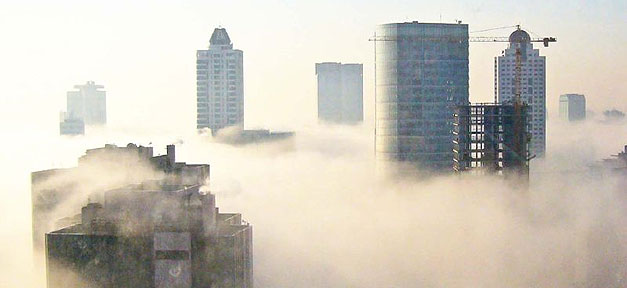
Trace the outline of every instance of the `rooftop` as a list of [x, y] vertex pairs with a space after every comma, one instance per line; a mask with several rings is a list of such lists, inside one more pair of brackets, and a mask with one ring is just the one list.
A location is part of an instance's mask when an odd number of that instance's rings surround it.
[[229, 36], [225, 28], [215, 28], [214, 31], [211, 36], [210, 41], [210, 46], [214, 45], [218, 45], [222, 46], [224, 45], [228, 45], [232, 46], [232, 44]]
[[512, 33], [509, 37], [509, 42], [512, 43], [530, 43], [531, 39], [530, 35], [525, 31], [519, 28], [517, 30]]

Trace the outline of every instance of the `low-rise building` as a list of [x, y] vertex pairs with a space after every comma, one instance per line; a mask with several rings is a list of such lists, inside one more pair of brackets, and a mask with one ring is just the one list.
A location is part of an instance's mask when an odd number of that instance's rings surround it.
[[131, 185], [105, 192], [104, 204], [90, 203], [83, 207], [80, 216], [80, 223], [46, 234], [47, 283], [49, 288], [62, 287], [239, 287], [245, 288], [253, 287], [252, 244], [252, 226], [243, 223], [240, 213], [220, 213], [215, 204], [215, 195], [202, 190], [200, 185], [167, 184], [167, 181], [150, 181], [137, 185]]
[[60, 124], [60, 134], [63, 135], [84, 135], [85, 133], [85, 124], [83, 120], [82, 119], [74, 118], [64, 118]]
[[172, 184], [189, 185], [203, 184], [208, 180], [210, 167], [206, 164], [191, 165], [184, 162], [175, 162], [175, 145], [167, 145], [167, 155], [153, 156], [153, 148], [129, 144], [123, 147], [108, 144], [101, 148], [87, 150], [85, 155], [79, 158], [78, 167], [38, 171], [31, 174], [32, 227], [34, 252], [43, 252], [45, 233], [49, 232], [56, 228], [55, 222], [62, 218], [76, 214], [84, 204], [90, 201], [99, 201], [103, 199], [103, 191], [152, 179], [165, 180]]

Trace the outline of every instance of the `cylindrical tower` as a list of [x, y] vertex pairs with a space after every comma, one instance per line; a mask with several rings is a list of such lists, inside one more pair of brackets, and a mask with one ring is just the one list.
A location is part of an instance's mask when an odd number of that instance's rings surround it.
[[463, 24], [423, 23], [411, 22], [378, 25], [376, 33], [376, 120], [375, 143], [378, 165], [386, 167], [393, 163], [400, 164], [404, 163], [427, 172], [445, 172], [452, 171], [452, 129], [454, 106], [468, 103], [468, 26]]

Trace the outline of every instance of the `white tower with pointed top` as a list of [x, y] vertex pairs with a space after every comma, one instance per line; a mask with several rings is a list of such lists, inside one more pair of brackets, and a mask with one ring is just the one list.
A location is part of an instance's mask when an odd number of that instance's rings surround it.
[[237, 126], [243, 129], [244, 121], [244, 100], [243, 77], [243, 51], [234, 49], [228, 34], [224, 28], [216, 28], [211, 36], [209, 50], [198, 50], [196, 66], [197, 70], [197, 129], [210, 128], [213, 134], [224, 127]]
[[539, 56], [539, 49], [534, 49], [529, 34], [523, 30], [519, 29], [510, 34], [508, 48], [503, 51], [501, 56], [495, 57], [495, 97], [499, 103], [503, 103], [512, 102], [515, 96], [516, 54], [517, 47], [521, 47], [521, 100], [529, 105], [528, 110], [528, 130], [531, 134], [530, 153], [537, 156], [543, 156], [546, 148], [546, 56]]

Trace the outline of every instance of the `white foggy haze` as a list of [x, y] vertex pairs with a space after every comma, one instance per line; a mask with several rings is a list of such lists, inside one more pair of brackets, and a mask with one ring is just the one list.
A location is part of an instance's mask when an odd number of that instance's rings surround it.
[[607, 283], [615, 275], [625, 275], [627, 264], [627, 197], [624, 190], [625, 179], [591, 177], [587, 172], [588, 166], [619, 151], [627, 141], [627, 127], [624, 122], [610, 125], [589, 121], [575, 125], [549, 122], [549, 156], [544, 160], [532, 160], [531, 187], [528, 192], [518, 190], [497, 178], [462, 176], [441, 177], [425, 181], [382, 179], [375, 176], [372, 131], [364, 127], [313, 127], [299, 131], [291, 141], [233, 146], [215, 143], [208, 138], [193, 134], [157, 137], [130, 130], [104, 130], [94, 136], [65, 138], [36, 131], [6, 145], [12, 153], [2, 153], [5, 178], [1, 188], [0, 225], [0, 287], [44, 287], [44, 275], [32, 266], [31, 255], [29, 171], [73, 166], [85, 149], [99, 147], [107, 143], [122, 145], [131, 142], [155, 147], [155, 154], [165, 154], [165, 144], [177, 143], [177, 160], [189, 163], [211, 163], [210, 191], [215, 194], [221, 211], [242, 213], [244, 219], [253, 225], [255, 287], [503, 287], [504, 283], [509, 287], [573, 287], [577, 281], [585, 287], [622, 287], [624, 283]]
[[[591, 1], [411, 1], [401, 0], [379, 1], [198, 1], [74, 1], [0, 1], [0, 130], [2, 134], [0, 201], [0, 287], [45, 288], [45, 274], [32, 252], [30, 172], [74, 166], [87, 149], [131, 143], [154, 147], [155, 154], [165, 154], [166, 144], [176, 144], [177, 161], [211, 165], [209, 188], [222, 212], [238, 212], [253, 226], [254, 278], [256, 288], [297, 287], [627, 287], [627, 180], [590, 173], [590, 167], [627, 146], [627, 120], [606, 123], [599, 121], [605, 109], [615, 108], [627, 112], [627, 63], [625, 23], [626, 1], [609, 0]], [[408, 21], [437, 22], [451, 23], [460, 18], [470, 31], [520, 24], [534, 37], [551, 36], [558, 40], [548, 48], [540, 47], [540, 54], [546, 56], [547, 158], [531, 160], [531, 186], [524, 192], [499, 178], [462, 176], [437, 177], [430, 180], [382, 178], [375, 173], [374, 136], [374, 53], [371, 38], [377, 24]], [[207, 48], [212, 29], [219, 26], [226, 28], [235, 48], [244, 52], [245, 127], [297, 132], [290, 141], [234, 146], [217, 143], [196, 133], [195, 52]], [[364, 122], [362, 126], [337, 127], [316, 125], [316, 90], [314, 62], [364, 63]], [[65, 109], [66, 92], [87, 81], [94, 81], [107, 91], [107, 127], [86, 127], [86, 136], [59, 137], [59, 111]], [[494, 60], [508, 44], [471, 43], [469, 56], [470, 102], [491, 102], [494, 96]], [[588, 108], [597, 116], [574, 124], [558, 120], [558, 96], [567, 93], [585, 94]], [[470, 36], [508, 36], [511, 30], [497, 30]], [[80, 203], [67, 203], [67, 217], [79, 213]], [[99, 187], [116, 184], [102, 177]]]

